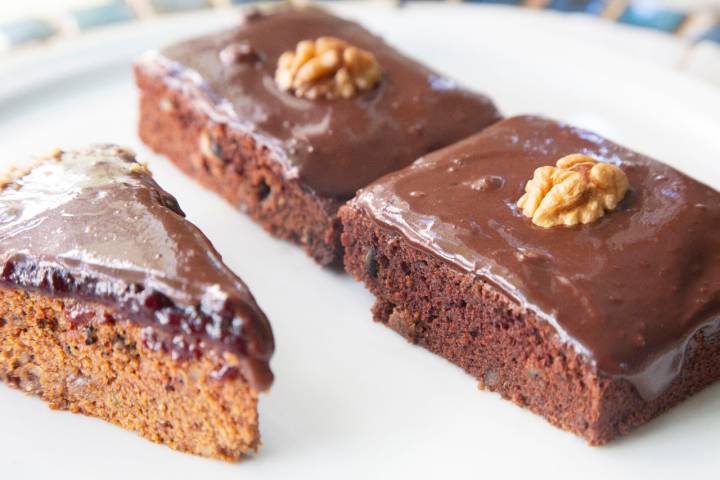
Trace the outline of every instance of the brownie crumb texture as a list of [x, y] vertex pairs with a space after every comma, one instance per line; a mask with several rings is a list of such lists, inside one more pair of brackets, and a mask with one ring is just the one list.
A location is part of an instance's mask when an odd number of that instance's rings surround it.
[[13, 387], [42, 398], [53, 408], [97, 417], [138, 433], [152, 441], [165, 444], [177, 450], [228, 461], [235, 461], [257, 449], [259, 440], [256, 391], [240, 379], [214, 380], [213, 375], [222, 363], [208, 354], [195, 359], [176, 361], [164, 352], [151, 350], [143, 341], [143, 329], [98, 304], [83, 304], [81, 308], [105, 313], [94, 316], [104, 321], [79, 324], [70, 320], [67, 314], [76, 304], [75, 300], [52, 299], [44, 296], [13, 289], [0, 288], [0, 379]]
[[340, 211], [344, 232], [342, 238], [345, 249], [345, 267], [355, 278], [362, 281], [377, 298], [373, 311], [373, 318], [399, 333], [407, 339], [449, 360], [475, 377], [480, 388], [500, 393], [504, 397], [543, 416], [554, 425], [582, 436], [592, 445], [603, 445], [619, 435], [624, 435], [720, 378], [720, 349], [720, 334], [701, 330], [690, 340], [681, 372], [667, 390], [654, 400], [645, 401], [630, 382], [622, 378], [605, 376], [579, 356], [573, 347], [559, 340], [557, 333], [548, 323], [523, 310], [501, 291], [471, 274], [462, 272], [410, 245], [396, 233], [381, 227], [367, 215], [363, 209], [351, 203]]
[[215, 122], [192, 105], [192, 101], [179, 90], [168, 88], [163, 77], [136, 66], [135, 73], [140, 92], [140, 115], [139, 134], [142, 140], [155, 151], [168, 157], [185, 173], [207, 188], [216, 192], [232, 205], [246, 213], [272, 235], [299, 245], [321, 265], [340, 265], [342, 260], [340, 240], [340, 223], [335, 214], [341, 202], [328, 198], [321, 198], [310, 192], [297, 181], [284, 179], [280, 164], [266, 147], [258, 145], [252, 137]]

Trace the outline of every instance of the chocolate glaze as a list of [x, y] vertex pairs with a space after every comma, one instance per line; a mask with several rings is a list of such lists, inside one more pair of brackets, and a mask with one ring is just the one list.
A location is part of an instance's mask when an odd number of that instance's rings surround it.
[[[133, 155], [117, 147], [105, 145], [65, 153], [58, 157], [43, 159], [29, 171], [0, 190], [0, 285], [35, 290], [54, 296], [92, 301], [116, 307], [128, 318], [147, 328], [142, 333], [148, 346], [168, 351], [178, 358], [199, 354], [206, 348], [238, 356], [240, 373], [255, 389], [264, 390], [273, 382], [268, 363], [274, 349], [273, 337], [268, 321], [244, 283], [223, 264], [220, 256], [205, 236], [185, 218], [174, 197], [161, 189], [146, 170], [134, 161]], [[71, 320], [81, 323], [86, 316], [96, 314], [81, 307], [68, 312]]]
[[[384, 174], [406, 166], [425, 153], [450, 144], [482, 129], [501, 117], [489, 98], [458, 87], [455, 82], [407, 58], [357, 24], [340, 19], [317, 9], [298, 9], [280, 8], [269, 14], [248, 15], [242, 24], [233, 30], [184, 42], [143, 58], [137, 67], [156, 71], [172, 87], [185, 90], [188, 97], [194, 98], [198, 107], [216, 121], [230, 125], [270, 149], [280, 161], [288, 178], [297, 178], [317, 194], [342, 200], [350, 198], [357, 190]], [[320, 36], [335, 36], [370, 51], [376, 56], [383, 71], [382, 79], [377, 87], [348, 100], [311, 100], [298, 98], [277, 88], [274, 77], [278, 57], [287, 50], [294, 50], [298, 42]]]
[[[645, 399], [657, 398], [679, 373], [688, 341], [701, 327], [717, 333], [720, 323], [720, 194], [668, 166], [607, 141], [595, 134], [539, 117], [513, 117], [462, 142], [422, 158], [412, 166], [382, 179], [360, 192], [356, 200], [380, 225], [398, 232], [418, 248], [438, 256], [456, 268], [478, 274], [556, 328], [562, 340], [569, 342], [604, 374], [629, 379]], [[535, 226], [515, 206], [534, 170], [571, 153], [584, 153], [621, 167], [629, 177], [632, 188], [618, 208], [591, 225], [545, 229]]]

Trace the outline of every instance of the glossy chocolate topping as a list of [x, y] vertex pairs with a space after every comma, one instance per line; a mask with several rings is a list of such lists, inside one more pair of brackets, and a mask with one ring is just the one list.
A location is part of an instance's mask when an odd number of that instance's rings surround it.
[[[272, 332], [266, 318], [243, 282], [227, 268], [207, 238], [185, 218], [175, 199], [159, 187], [144, 167], [134, 161], [132, 154], [115, 146], [98, 146], [61, 154], [42, 160], [29, 171], [0, 189], [0, 285], [36, 290], [53, 296], [77, 298], [116, 307], [128, 318], [145, 327], [143, 333], [146, 344], [153, 348], [162, 348], [176, 356], [196, 355], [208, 348], [237, 355], [240, 373], [257, 390], [267, 389], [273, 380], [268, 363], [274, 348]], [[70, 317], [82, 317], [84, 312], [72, 311]]]
[[[423, 154], [452, 143], [478, 131], [499, 119], [499, 113], [488, 98], [458, 87], [455, 82], [430, 70], [407, 58], [357, 24], [340, 19], [317, 9], [283, 9], [270, 14], [249, 15], [241, 25], [229, 31], [188, 41], [169, 48], [158, 54], [150, 54], [139, 63], [139, 68], [159, 69], [168, 85], [185, 90], [210, 117], [253, 136], [261, 144], [269, 148], [282, 162], [287, 178], [296, 178], [320, 195], [344, 200], [353, 196], [357, 190], [386, 173], [404, 167]], [[334, 36], [374, 53], [383, 72], [378, 86], [351, 99], [317, 100], [302, 99], [279, 89], [274, 80], [278, 57], [285, 51], [294, 50], [299, 41], [316, 39], [321, 36]]]
[[[515, 117], [502, 122], [469, 139], [420, 159], [411, 167], [385, 177], [361, 192], [356, 200], [379, 224], [399, 232], [417, 247], [438, 256], [459, 269], [476, 273], [554, 326], [563, 341], [568, 341], [604, 374], [630, 379], [645, 399], [656, 398], [679, 373], [688, 341], [701, 328], [706, 335], [718, 333], [720, 325], [720, 194], [665, 165], [610, 142], [590, 132], [538, 117]], [[632, 187], [618, 208], [591, 225], [543, 229], [532, 224], [515, 206], [536, 167], [554, 164], [560, 157], [581, 152], [624, 169]]]

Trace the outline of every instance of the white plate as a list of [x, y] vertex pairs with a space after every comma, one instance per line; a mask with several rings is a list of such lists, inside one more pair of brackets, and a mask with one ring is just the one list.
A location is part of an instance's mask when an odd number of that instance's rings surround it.
[[[158, 20], [97, 35], [7, 61], [0, 68], [0, 164], [24, 159], [56, 145], [67, 147], [106, 141], [130, 145], [149, 161], [161, 185], [177, 195], [189, 218], [207, 233], [230, 266], [245, 279], [272, 321], [278, 350], [271, 364], [278, 380], [260, 404], [263, 447], [258, 455], [235, 466], [178, 453], [98, 420], [49, 410], [42, 402], [0, 385], [0, 478], [179, 478], [316, 478], [496, 478], [510, 475], [597, 478], [671, 478], [681, 473], [688, 477], [720, 471], [720, 386], [711, 387], [626, 438], [602, 448], [594, 448], [494, 394], [477, 391], [474, 379], [440, 358], [407, 344], [401, 337], [370, 320], [371, 296], [350, 278], [317, 268], [299, 249], [273, 239], [235, 210], [179, 173], [171, 164], [142, 147], [136, 135], [136, 95], [130, 73], [131, 60], [144, 50], [177, 38], [231, 23], [235, 14], [215, 12]], [[651, 63], [610, 52], [558, 27], [557, 18], [512, 9], [421, 5], [399, 11], [365, 5], [342, 6], [342, 12], [354, 16], [408, 52], [493, 96], [506, 113], [539, 112], [580, 124], [665, 161], [720, 189], [720, 94], [706, 86]]]

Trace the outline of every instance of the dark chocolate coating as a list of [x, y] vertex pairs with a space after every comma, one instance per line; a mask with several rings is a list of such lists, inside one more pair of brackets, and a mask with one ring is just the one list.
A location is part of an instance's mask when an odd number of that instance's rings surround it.
[[[670, 384], [680, 370], [688, 341], [696, 331], [706, 326], [708, 334], [720, 328], [720, 194], [668, 166], [617, 145], [592, 133], [540, 117], [515, 117], [499, 123], [462, 142], [422, 158], [412, 166], [377, 181], [359, 194], [356, 200], [380, 225], [399, 232], [417, 247], [434, 254], [460, 270], [475, 272], [556, 328], [561, 339], [571, 344], [604, 374], [630, 379], [646, 399], [655, 398]], [[560, 157], [581, 152], [624, 169], [632, 187], [618, 208], [592, 224], [546, 229], [536, 226], [515, 207], [536, 167], [554, 164]]]
[[[230, 125], [270, 149], [282, 164], [285, 176], [295, 178], [318, 195], [344, 200], [353, 196], [358, 189], [385, 174], [408, 165], [421, 155], [459, 140], [499, 120], [499, 112], [487, 97], [458, 87], [455, 82], [409, 59], [357, 24], [336, 17], [317, 9], [297, 9], [281, 8], [269, 14], [250, 15], [236, 28], [226, 32], [186, 41], [144, 58], [139, 68], [162, 69], [168, 83], [185, 90], [213, 120]], [[334, 36], [374, 53], [384, 73], [378, 86], [351, 99], [311, 100], [297, 97], [278, 88], [274, 80], [278, 57], [285, 51], [294, 50], [299, 41], [316, 39], [321, 36]]]
[[174, 197], [164, 191], [127, 151], [111, 146], [98, 146], [66, 153], [59, 157], [42, 160], [27, 173], [0, 190], [0, 285], [35, 290], [57, 297], [71, 297], [116, 306], [131, 320], [149, 328], [148, 346], [165, 349], [177, 357], [199, 354], [205, 347], [235, 354], [240, 360], [240, 372], [255, 389], [264, 390], [273, 382], [268, 363], [274, 349], [273, 335], [268, 321], [244, 283], [223, 264], [220, 256], [205, 236], [185, 218]]

